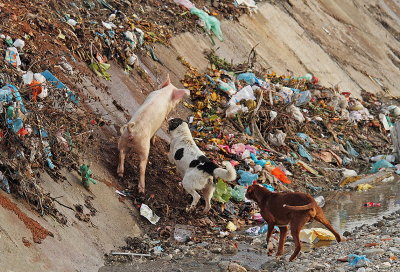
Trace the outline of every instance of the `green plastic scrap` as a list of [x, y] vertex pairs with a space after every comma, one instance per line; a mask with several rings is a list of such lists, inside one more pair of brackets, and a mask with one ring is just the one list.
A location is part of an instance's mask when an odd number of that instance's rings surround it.
[[205, 27], [208, 32], [211, 30], [220, 41], [223, 41], [223, 37], [220, 25], [220, 22], [216, 17], [208, 15], [206, 12], [197, 8], [194, 7], [190, 9], [191, 14], [193, 14], [197, 16], [203, 21], [205, 22]]
[[110, 67], [112, 65], [105, 63], [100, 63], [94, 62], [89, 65], [89, 66], [97, 75], [102, 77], [106, 79], [107, 80], [111, 80], [111, 76], [107, 71]]
[[84, 187], [89, 188], [90, 182], [94, 184], [97, 184], [97, 181], [92, 178], [92, 172], [89, 167], [88, 165], [84, 164], [83, 163], [80, 167], [81, 176], [82, 180], [82, 185], [83, 183]]
[[213, 196], [213, 199], [221, 203], [224, 203], [228, 202], [232, 195], [232, 188], [221, 179], [218, 179], [218, 181], [216, 185], [216, 189]]
[[232, 193], [232, 199], [237, 202], [244, 201], [246, 191], [246, 187], [240, 185], [236, 185], [233, 190]]

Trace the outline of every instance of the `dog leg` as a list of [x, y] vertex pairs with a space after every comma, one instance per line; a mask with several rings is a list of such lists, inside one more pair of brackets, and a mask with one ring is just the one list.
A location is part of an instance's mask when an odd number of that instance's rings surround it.
[[304, 214], [305, 213], [298, 213], [294, 219], [290, 222], [291, 234], [294, 240], [295, 245], [295, 249], [289, 260], [290, 261], [292, 261], [299, 253], [301, 249], [301, 242], [299, 236], [300, 230], [302, 229], [306, 222], [308, 222], [310, 218], [309, 216]]
[[191, 204], [189, 208], [188, 207], [187, 212], [190, 212], [194, 210], [197, 204], [200, 199], [200, 195], [195, 191], [197, 190], [191, 189], [192, 190], [188, 191], [187, 192], [192, 195], [193, 199]]
[[[270, 241], [271, 236], [275, 226], [275, 224], [270, 222], [266, 222], [268, 223], [268, 229], [266, 239], [266, 241], [267, 247]], [[273, 250], [273, 247], [268, 253], [268, 255], [272, 255], [271, 254]]]
[[212, 180], [211, 179], [203, 190], [203, 194], [205, 201], [205, 207], [203, 211], [204, 214], [207, 214], [209, 211], [211, 207], [211, 201], [213, 194], [215, 190], [215, 188], [214, 184]]
[[282, 227], [279, 227], [280, 231], [280, 237], [279, 241], [278, 250], [276, 256], [278, 256], [283, 255], [284, 251], [284, 246], [287, 236], [288, 227], [286, 226]]
[[331, 231], [334, 235], [337, 241], [337, 242], [341, 242], [341, 237], [335, 230], [328, 219], [327, 219], [323, 213], [322, 209], [320, 208], [317, 212], [316, 216], [313, 218], [317, 221], [321, 223]]
[[145, 176], [146, 168], [148, 161], [149, 152], [150, 148], [150, 142], [146, 142], [141, 146], [141, 150], [138, 152], [140, 161], [140, 166], [139, 164], [140, 170], [140, 177], [138, 186], [139, 192], [140, 193], [144, 193], [145, 191]]

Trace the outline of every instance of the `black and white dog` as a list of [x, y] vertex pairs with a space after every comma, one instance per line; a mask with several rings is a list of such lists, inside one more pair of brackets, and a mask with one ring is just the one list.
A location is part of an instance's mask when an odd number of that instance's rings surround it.
[[193, 196], [193, 201], [187, 211], [193, 211], [200, 199], [200, 196], [197, 191], [202, 190], [205, 201], [205, 207], [202, 213], [208, 213], [211, 207], [211, 199], [215, 190], [214, 177], [219, 177], [227, 181], [232, 181], [236, 179], [236, 172], [233, 166], [227, 160], [222, 163], [226, 169], [220, 167], [208, 159], [195, 143], [192, 137], [188, 124], [179, 118], [169, 119], [169, 130], [171, 137], [170, 151], [168, 155], [169, 161], [176, 164], [177, 169], [183, 178], [182, 184], [185, 190]]

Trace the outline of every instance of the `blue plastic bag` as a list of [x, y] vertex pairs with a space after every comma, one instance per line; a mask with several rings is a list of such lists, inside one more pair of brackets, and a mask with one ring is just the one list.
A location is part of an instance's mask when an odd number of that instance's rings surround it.
[[239, 184], [243, 186], [248, 186], [252, 184], [252, 183], [258, 179], [258, 174], [252, 174], [252, 173], [241, 170], [239, 170], [236, 172], [240, 175], [240, 179], [238, 181]]
[[256, 158], [255, 154], [251, 153], [250, 154], [251, 158], [256, 164], [262, 166], [260, 167], [264, 167], [267, 162], [267, 161], [263, 159], [259, 160]]
[[356, 266], [359, 261], [364, 260], [366, 262], [371, 262], [365, 255], [361, 255], [351, 254], [348, 256], [348, 261], [350, 266]]
[[251, 85], [255, 84], [257, 79], [254, 73], [242, 73], [237, 76], [237, 80], [244, 80], [247, 84]]
[[301, 93], [297, 94], [295, 99], [296, 101], [296, 106], [301, 106], [306, 104], [310, 102], [312, 98], [311, 92], [307, 90], [308, 91], [299, 92]]
[[304, 140], [304, 145], [307, 147], [309, 147], [312, 140], [311, 139], [307, 134], [303, 133], [297, 133], [296, 135]]
[[395, 166], [386, 160], [380, 160], [376, 162], [373, 165], [371, 170], [370, 171], [371, 173], [375, 173], [379, 171], [379, 169], [384, 168], [396, 168]]
[[358, 157], [359, 155], [359, 154], [351, 145], [349, 141], [347, 141], [346, 144], [346, 150], [350, 155], [354, 157]]
[[275, 191], [275, 190], [273, 186], [268, 184], [261, 184], [270, 191], [272, 192]]
[[309, 154], [305, 147], [301, 144], [298, 144], [298, 151], [301, 156], [307, 159], [311, 162], [313, 161], [313, 157]]

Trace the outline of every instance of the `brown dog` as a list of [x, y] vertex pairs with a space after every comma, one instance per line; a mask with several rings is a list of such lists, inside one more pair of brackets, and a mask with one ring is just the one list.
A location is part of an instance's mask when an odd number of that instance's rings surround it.
[[301, 249], [301, 243], [299, 237], [300, 231], [306, 223], [311, 221], [314, 219], [326, 226], [335, 236], [337, 241], [341, 242], [341, 237], [334, 229], [320, 207], [318, 206], [313, 197], [308, 194], [298, 192], [288, 193], [271, 192], [263, 186], [259, 184], [255, 184], [248, 187], [245, 197], [256, 202], [260, 208], [262, 217], [268, 224], [268, 231], [266, 239], [268, 245], [273, 230], [275, 226], [278, 226], [280, 230], [280, 239], [276, 256], [283, 255], [284, 249], [284, 245], [286, 238], [289, 224], [295, 244], [295, 250], [288, 261], [292, 261], [297, 256]]

